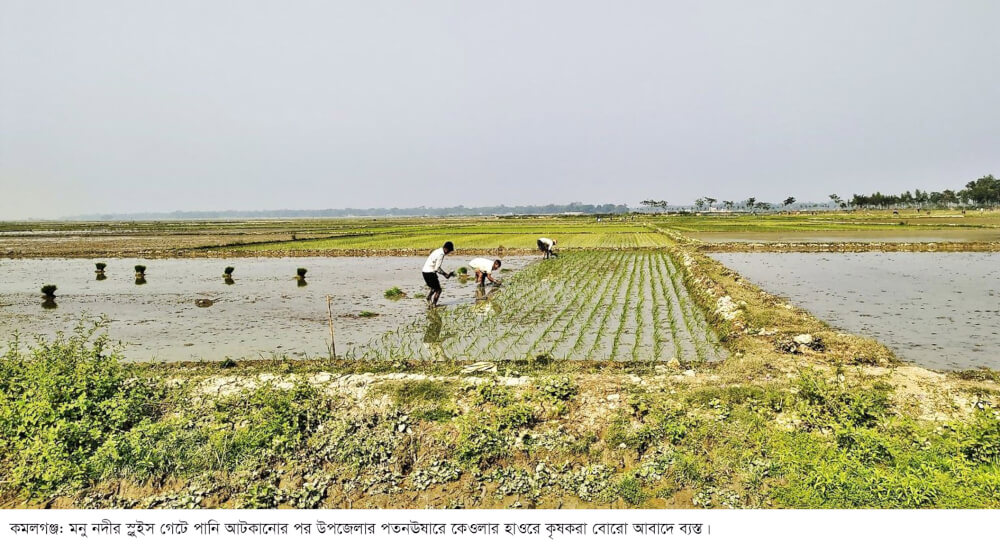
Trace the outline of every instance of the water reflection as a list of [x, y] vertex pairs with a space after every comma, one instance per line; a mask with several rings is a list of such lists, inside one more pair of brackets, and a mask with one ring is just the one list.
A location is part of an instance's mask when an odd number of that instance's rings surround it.
[[431, 308], [427, 310], [427, 324], [423, 338], [423, 345], [433, 361], [447, 361], [448, 359], [444, 351], [442, 334], [443, 322], [440, 312], [437, 309]]
[[56, 309], [58, 306], [55, 301], [54, 297], [44, 297], [42, 304], [42, 309]]

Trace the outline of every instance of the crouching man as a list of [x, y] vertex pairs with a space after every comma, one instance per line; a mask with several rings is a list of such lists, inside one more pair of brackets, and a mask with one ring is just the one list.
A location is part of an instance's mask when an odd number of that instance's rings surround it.
[[540, 251], [544, 252], [544, 258], [556, 257], [558, 256], [555, 251], [556, 240], [543, 237], [537, 240], [537, 245]]
[[428, 306], [432, 307], [436, 307], [442, 291], [442, 288], [437, 274], [443, 275], [447, 278], [453, 277], [454, 273], [445, 272], [442, 268], [443, 261], [445, 256], [453, 251], [454, 247], [452, 241], [448, 241], [440, 248], [436, 249], [430, 253], [424, 265], [422, 272], [424, 280], [430, 290], [427, 298]]
[[479, 286], [484, 286], [487, 279], [496, 286], [501, 283], [492, 277], [492, 272], [500, 269], [502, 263], [500, 259], [492, 260], [484, 258], [475, 258], [468, 263], [475, 270], [476, 282]]

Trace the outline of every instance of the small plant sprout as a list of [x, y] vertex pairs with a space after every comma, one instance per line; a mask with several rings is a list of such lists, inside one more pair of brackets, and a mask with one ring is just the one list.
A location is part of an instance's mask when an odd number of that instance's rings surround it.
[[379, 314], [375, 312], [365, 310], [365, 311], [360, 312], [359, 317], [364, 318], [371, 318], [379, 316]]
[[41, 292], [44, 298], [52, 300], [55, 296], [55, 293], [57, 289], [57, 286], [52, 284], [46, 284], [41, 287]]
[[107, 265], [106, 263], [102, 262], [97, 262], [96, 264], [95, 262], [96, 273], [100, 274], [104, 272]]
[[385, 298], [392, 300], [396, 300], [404, 298], [407, 296], [405, 292], [401, 290], [398, 286], [389, 289], [384, 292]]

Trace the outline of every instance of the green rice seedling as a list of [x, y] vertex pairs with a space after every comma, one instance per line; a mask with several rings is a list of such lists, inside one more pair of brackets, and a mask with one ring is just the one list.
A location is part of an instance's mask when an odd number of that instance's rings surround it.
[[668, 258], [667, 263], [671, 284], [678, 302], [678, 309], [680, 310], [685, 328], [695, 348], [696, 356], [699, 361], [703, 361], [706, 357], [702, 340], [704, 339], [699, 339], [694, 325], [693, 318], [692, 307], [688, 300], [683, 300], [681, 289], [686, 289], [686, 287], [679, 270], [672, 260]]
[[296, 279], [300, 279], [300, 280], [304, 279], [308, 271], [306, 268], [299, 267], [296, 271]]
[[53, 284], [46, 284], [41, 287], [41, 291], [42, 295], [48, 299], [51, 299], [55, 297], [55, 293], [57, 289], [57, 286]]
[[[632, 301], [633, 294], [633, 286], [635, 279], [636, 270], [639, 263], [636, 256], [633, 255], [631, 261], [631, 268], [629, 271], [628, 281], [625, 288], [625, 299], [622, 303], [622, 307], [619, 316], [619, 322], [612, 340], [611, 349], [609, 355], [609, 359], [615, 359], [616, 357], [621, 337], [627, 322], [629, 307]], [[593, 358], [593, 350], [588, 359]]]
[[401, 290], [398, 286], [394, 286], [384, 292], [384, 297], [388, 299], [395, 300], [401, 299], [407, 296], [405, 292]]
[[678, 299], [673, 292], [673, 286], [668, 283], [669, 277], [669, 272], [665, 266], [669, 259], [661, 254], [656, 263], [656, 278], [659, 285], [660, 291], [667, 308], [667, 313], [669, 326], [674, 347], [674, 356], [679, 359], [683, 358], [683, 350], [680, 335], [680, 325], [676, 309], [678, 308]]
[[224, 276], [229, 277], [231, 277], [235, 269], [233, 266], [227, 266], [224, 270]]
[[[558, 327], [563, 335], [560, 340], [565, 338], [564, 332], [583, 311], [583, 306], [590, 303], [598, 286], [592, 284], [593, 279], [604, 272], [610, 261], [612, 255], [599, 255], [600, 262], [587, 262], [587, 270], [575, 281], [572, 287], [572, 298], [543, 331], [537, 340], [532, 345], [526, 353], [530, 356], [538, 350], [545, 356], [550, 356], [553, 350], [560, 342], [555, 340], [547, 340], [547, 336]], [[569, 312], [573, 312], [573, 316], [565, 317]], [[540, 345], [543, 349], [537, 349]]]
[[95, 264], [96, 272], [98, 273], [102, 273], [104, 272], [107, 265], [106, 263], [102, 262], [98, 262], [96, 263]]
[[461, 266], [455, 271], [459, 274], [463, 275], [467, 275], [469, 271], [467, 267], [463, 266]]
[[[618, 270], [619, 274], [612, 294], [608, 297], [610, 304], [605, 308], [604, 313], [597, 325], [597, 336], [585, 355], [583, 359], [590, 359], [594, 357], [598, 347], [603, 342], [603, 335], [606, 329], [608, 320], [614, 308], [613, 308], [623, 284], [631, 272], [629, 268]], [[634, 257], [629, 254], [628, 261], [631, 268], [634, 264]]]
[[359, 313], [358, 317], [365, 318], [372, 318], [377, 317], [380, 315], [378, 313], [371, 311], [366, 310]]
[[146, 270], [146, 266], [141, 264], [139, 265], [135, 265], [134, 268], [135, 273], [137, 278], [145, 275]]
[[592, 301], [593, 305], [587, 317], [582, 324], [578, 336], [571, 349], [567, 354], [567, 358], [582, 349], [584, 339], [588, 331], [593, 327], [596, 333], [595, 338], [595, 345], [602, 339], [605, 315], [600, 321], [596, 321], [599, 311], [607, 313], [609, 309], [607, 302], [617, 295], [618, 290], [624, 277], [624, 272], [621, 268], [622, 264], [627, 261], [627, 257], [624, 253], [620, 253], [617, 273], [617, 277], [606, 277], [606, 284], [597, 300]]

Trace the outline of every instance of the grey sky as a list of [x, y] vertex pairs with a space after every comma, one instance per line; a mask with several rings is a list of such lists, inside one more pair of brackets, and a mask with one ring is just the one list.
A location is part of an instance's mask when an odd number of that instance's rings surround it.
[[723, 199], [822, 199], [831, 193], [955, 187], [1000, 167], [1000, 61], [996, 30], [1000, 1], [828, 1], [824, 2], [514, 1], [105, 1], [0, 0], [0, 218], [51, 217], [94, 212], [511, 204], [581, 201], [636, 204], [647, 197], [688, 204], [701, 194]]

